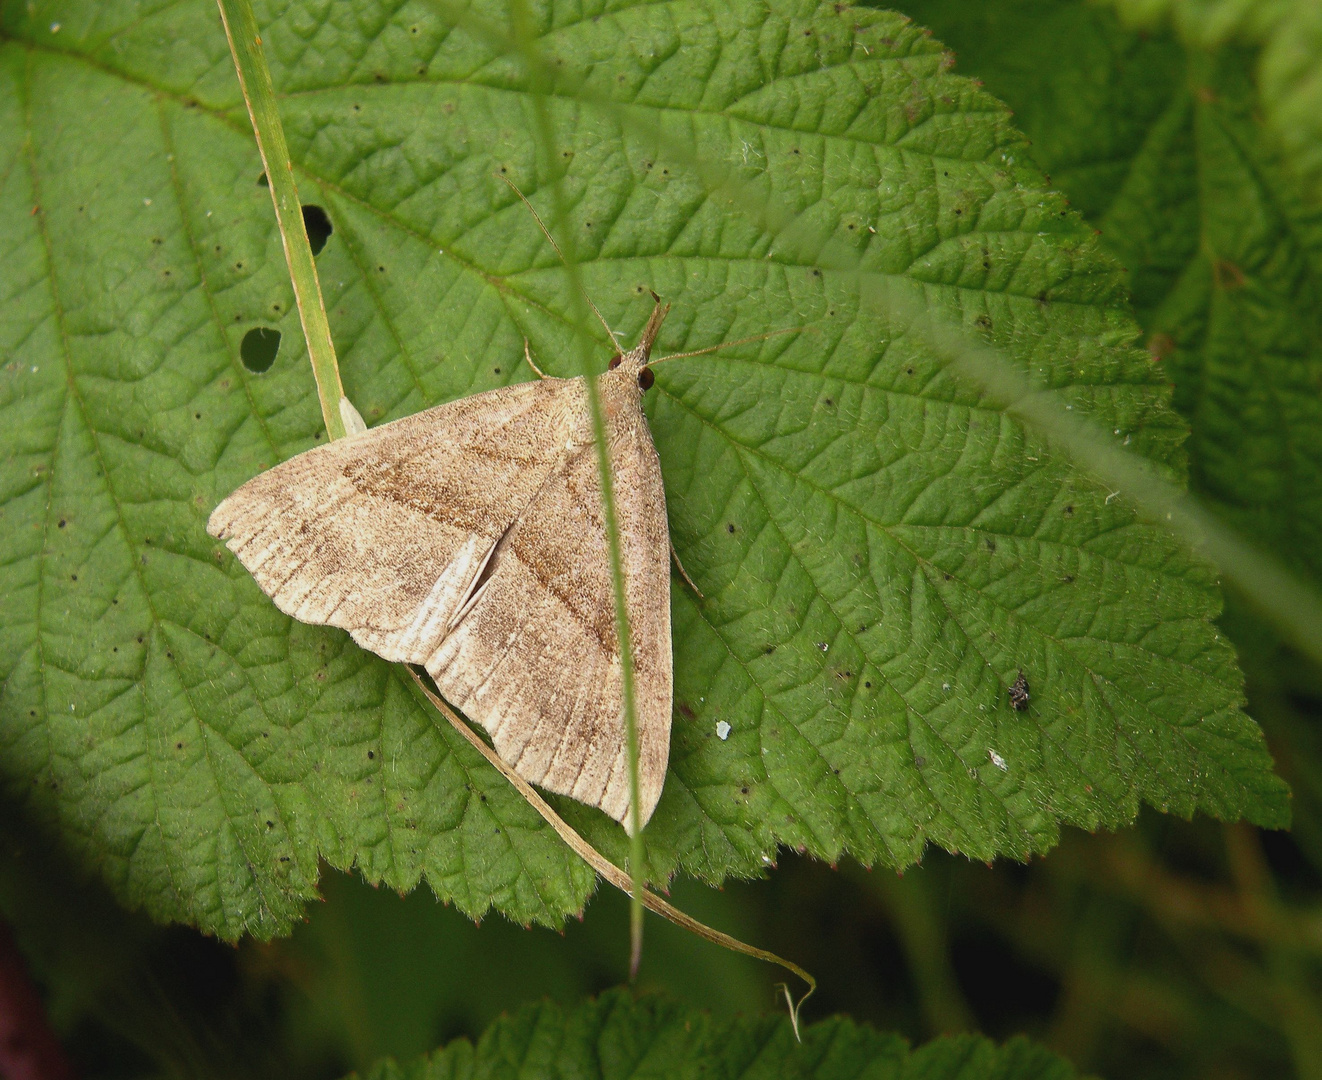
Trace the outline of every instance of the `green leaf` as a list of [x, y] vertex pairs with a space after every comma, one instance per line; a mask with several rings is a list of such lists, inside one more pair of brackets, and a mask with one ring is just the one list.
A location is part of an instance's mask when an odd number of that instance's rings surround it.
[[724, 1024], [695, 1009], [652, 996], [636, 1000], [620, 990], [567, 1011], [551, 1002], [530, 1006], [491, 1025], [476, 1045], [458, 1041], [430, 1056], [401, 1065], [387, 1058], [366, 1073], [367, 1080], [464, 1080], [480, 1076], [492, 1080], [528, 1076], [606, 1080], [629, 1077], [701, 1077], [705, 1080], [807, 1080], [864, 1076], [878, 1080], [1069, 1080], [1077, 1074], [1066, 1061], [1020, 1037], [1000, 1046], [978, 1036], [943, 1037], [912, 1051], [903, 1039], [840, 1018], [807, 1026], [798, 1044], [787, 1019], [742, 1019]]
[[[1033, 168], [1003, 108], [949, 68], [942, 48], [898, 16], [792, 0], [764, 3], [619, 4], [597, 19], [568, 4], [538, 8], [537, 37], [557, 78], [548, 106], [584, 280], [612, 327], [636, 336], [655, 289], [675, 306], [660, 346], [676, 352], [800, 324], [810, 331], [659, 367], [648, 409], [664, 469], [673, 542], [707, 598], [674, 588], [676, 711], [670, 777], [647, 839], [654, 877], [679, 869], [710, 880], [761, 871], [781, 844], [903, 867], [930, 842], [982, 859], [1047, 850], [1063, 822], [1093, 828], [1128, 823], [1143, 800], [1173, 812], [1283, 823], [1288, 799], [1242, 702], [1234, 656], [1212, 623], [1221, 605], [1211, 570], [945, 371], [904, 322], [862, 302], [860, 280], [881, 282], [986, 341], [1123, 441], [1178, 475], [1184, 434], [1159, 369], [1137, 348], [1121, 271]], [[203, 529], [210, 508], [255, 471], [316, 443], [321, 427], [269, 200], [217, 18], [205, 3], [7, 4], [0, 27], [0, 341], [6, 364], [0, 388], [0, 766], [7, 795], [132, 903], [226, 936], [281, 933], [314, 891], [319, 857], [402, 891], [421, 881], [474, 916], [492, 905], [516, 919], [554, 922], [582, 905], [593, 883], [531, 811], [422, 705], [403, 676], [330, 631], [290, 623]], [[430, 4], [362, 4], [258, 10], [302, 195], [334, 228], [317, 261], [348, 394], [371, 423], [524, 377], [523, 338], [552, 374], [572, 372], [566, 276], [524, 209], [492, 174], [501, 168], [550, 214], [550, 165], [532, 137], [534, 101], [520, 65], [470, 20], [456, 29]], [[601, 815], [561, 800], [563, 811], [610, 855], [623, 853], [623, 833]], [[815, 252], [832, 239], [857, 253], [857, 270], [819, 266]], [[268, 371], [244, 341], [263, 326], [283, 335]], [[1033, 694], [1027, 711], [1012, 710], [1005, 692], [1022, 669]], [[713, 167], [727, 169], [735, 186], [703, 186]]]
[[1305, 183], [1314, 204], [1322, 203], [1322, 6], [1300, 1], [1275, 28], [1264, 44], [1258, 67], [1258, 82], [1261, 101], [1276, 135], [1284, 146], [1293, 170]]
[[1259, 99], [1275, 138], [1282, 144], [1295, 177], [1303, 181], [1315, 202], [1322, 202], [1322, 7], [1313, 0], [1110, 0], [1121, 16], [1132, 25], [1153, 29], [1169, 22], [1193, 49], [1214, 49], [1231, 42], [1260, 45], [1257, 72]]

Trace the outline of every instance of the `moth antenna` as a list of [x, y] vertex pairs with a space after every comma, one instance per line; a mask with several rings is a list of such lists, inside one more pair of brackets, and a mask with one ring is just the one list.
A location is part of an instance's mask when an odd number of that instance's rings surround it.
[[790, 327], [771, 332], [721, 343], [710, 347], [669, 355], [649, 361], [650, 366], [671, 360], [706, 355], [723, 349], [764, 340], [774, 337], [792, 333], [807, 332], [813, 328], [807, 327]]
[[[523, 203], [563, 264], [568, 268], [568, 263], [561, 249], [531, 203], [514, 182], [502, 174], [496, 172], [496, 177], [506, 183]], [[617, 352], [623, 352], [615, 333], [609, 326], [592, 300], [584, 290], [580, 289], [582, 296], [609, 336]]]
[[656, 293], [652, 290], [651, 295], [655, 303], [654, 308], [642, 333], [637, 348], [642, 349], [645, 356], [650, 357], [651, 347], [659, 333], [662, 324], [670, 309], [669, 304], [664, 304]]

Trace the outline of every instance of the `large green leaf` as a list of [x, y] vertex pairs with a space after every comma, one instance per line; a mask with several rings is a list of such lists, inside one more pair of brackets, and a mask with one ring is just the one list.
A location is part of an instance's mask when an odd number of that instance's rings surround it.
[[787, 1019], [743, 1019], [724, 1024], [697, 1010], [653, 996], [636, 1000], [624, 992], [612, 992], [568, 1012], [552, 1002], [531, 1006], [490, 1026], [476, 1045], [458, 1041], [428, 1057], [403, 1064], [386, 1059], [367, 1072], [367, 1080], [465, 1080], [478, 1076], [495, 1080], [527, 1076], [554, 1077], [558, 1080], [612, 1080], [630, 1077], [703, 1078], [707, 1080], [819, 1080], [864, 1076], [878, 1080], [1069, 1080], [1077, 1074], [1066, 1061], [1020, 1037], [1000, 1047], [981, 1037], [947, 1036], [911, 1051], [904, 1039], [838, 1018], [808, 1026], [798, 1044]]
[[[655, 875], [678, 868], [709, 879], [758, 872], [782, 845], [904, 866], [930, 841], [981, 859], [1046, 850], [1063, 822], [1092, 828], [1129, 822], [1140, 804], [1279, 824], [1288, 807], [1256, 728], [1243, 714], [1234, 657], [1211, 623], [1221, 605], [1211, 571], [943, 369], [905, 322], [863, 302], [876, 281], [986, 340], [1131, 447], [1180, 472], [1183, 435], [1160, 370], [1137, 348], [1120, 270], [1032, 168], [1003, 108], [949, 68], [941, 48], [899, 16], [799, 1], [675, 2], [586, 13], [576, 4], [538, 7], [535, 32], [556, 79], [547, 106], [584, 279], [612, 326], [636, 335], [655, 289], [675, 305], [661, 347], [680, 350], [805, 323], [812, 331], [659, 367], [648, 410], [664, 468], [673, 540], [706, 599], [674, 589], [677, 712], [668, 785], [647, 838]], [[0, 346], [3, 350], [0, 763], [8, 795], [136, 904], [228, 936], [282, 931], [314, 890], [318, 857], [405, 890], [423, 878], [463, 909], [553, 922], [583, 904], [592, 880], [495, 774], [421, 706], [404, 676], [332, 633], [287, 621], [202, 528], [211, 506], [246, 477], [320, 438], [320, 422], [266, 190], [216, 16], [206, 3], [8, 3], [0, 32]], [[447, 25], [444, 5], [272, 4], [258, 11], [304, 200], [323, 208], [335, 229], [318, 262], [348, 392], [371, 423], [523, 377], [523, 337], [552, 373], [573, 372], [566, 273], [495, 171], [505, 169], [553, 219], [549, 163], [534, 139], [536, 105], [520, 65], [478, 27]], [[244, 334], [263, 325], [284, 334], [274, 366], [258, 375], [241, 361]], [[621, 832], [597, 813], [560, 804], [607, 851], [621, 852]], [[1032, 689], [1029, 709], [1012, 710], [1005, 691], [1022, 669]], [[812, 254], [831, 239], [857, 254], [854, 268]], [[744, 186], [707, 189], [714, 168]], [[499, 26], [502, 5], [474, 6]]]

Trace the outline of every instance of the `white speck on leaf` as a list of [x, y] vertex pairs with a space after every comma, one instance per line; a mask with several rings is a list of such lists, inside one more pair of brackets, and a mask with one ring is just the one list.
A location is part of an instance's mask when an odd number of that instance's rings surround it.
[[728, 739], [731, 729], [731, 725], [727, 722], [722, 720], [717, 722], [716, 727], [716, 731], [717, 737], [723, 741]]
[[1004, 759], [993, 749], [989, 748], [987, 752], [992, 764], [1002, 771], [1008, 771], [1008, 765]]

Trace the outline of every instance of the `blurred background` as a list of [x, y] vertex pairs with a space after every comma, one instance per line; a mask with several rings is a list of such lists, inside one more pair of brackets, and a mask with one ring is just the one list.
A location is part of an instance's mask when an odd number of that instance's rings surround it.
[[[688, 883], [672, 891], [677, 904], [708, 923], [797, 960], [818, 976], [821, 988], [804, 1009], [808, 1021], [841, 1011], [919, 1042], [943, 1032], [977, 1030], [999, 1039], [1026, 1032], [1100, 1077], [1310, 1077], [1322, 1070], [1322, 909], [1318, 865], [1289, 836], [1203, 822], [1191, 824], [1146, 814], [1136, 829], [1117, 836], [1067, 834], [1059, 850], [1030, 864], [987, 867], [935, 852], [908, 873], [824, 865], [790, 856], [764, 882], [732, 883], [719, 892]], [[40, 870], [38, 857], [6, 847], [3, 905], [31, 970], [46, 993], [49, 1016], [81, 1075], [88, 1077], [225, 1076], [332, 1078], [384, 1056], [412, 1057], [460, 1035], [476, 1039], [491, 1020], [527, 1001], [550, 997], [568, 1004], [622, 982], [627, 968], [627, 903], [606, 890], [564, 932], [516, 927], [496, 916], [477, 926], [420, 889], [403, 898], [328, 869], [320, 903], [289, 939], [230, 947], [182, 928], [161, 928], [119, 910], [107, 897]], [[638, 989], [666, 992], [721, 1016], [781, 1009], [775, 969], [706, 944], [650, 917]]]
[[[1249, 702], [1295, 795], [1295, 829], [1287, 834], [1145, 812], [1135, 828], [1114, 836], [1066, 832], [1057, 851], [1028, 865], [982, 865], [934, 851], [908, 872], [817, 864], [787, 852], [765, 881], [730, 883], [721, 891], [679, 881], [671, 899], [703, 921], [800, 962], [821, 981], [806, 1019], [840, 1011], [919, 1041], [943, 1032], [977, 1030], [1000, 1039], [1022, 1031], [1066, 1055], [1084, 1072], [1115, 1078], [1322, 1077], [1322, 674], [1293, 655], [1232, 595], [1222, 623], [1241, 651]], [[1012, 107], [1035, 157], [1128, 269], [1148, 347], [1169, 365], [1178, 405], [1191, 422], [1190, 483], [1218, 511], [1316, 582], [1322, 574], [1322, 506], [1297, 458], [1237, 480], [1235, 439], [1253, 435], [1208, 420], [1207, 396], [1241, 384], [1246, 401], [1282, 376], [1322, 397], [1322, 235], [1314, 188], [1293, 166], [1260, 94], [1266, 23], [1197, 36], [1197, 17], [1132, 27], [1107, 6], [1075, 0], [917, 0], [899, 6], [956, 51], [958, 67]], [[569, 1003], [623, 981], [628, 960], [625, 899], [605, 889], [563, 933], [514, 926], [496, 916], [476, 926], [420, 889], [403, 898], [327, 869], [320, 902], [290, 939], [232, 947], [121, 911], [97, 886], [72, 880], [40, 845], [0, 814], [0, 910], [76, 1068], [86, 1077], [277, 1075], [288, 1080], [331, 1078], [388, 1054], [407, 1058], [460, 1035], [475, 1038], [495, 1016], [544, 995]], [[723, 952], [650, 917], [639, 989], [665, 991], [722, 1015], [777, 1010], [777, 969]], [[1258, 205], [1242, 194], [1242, 175], [1252, 175]], [[1288, 416], [1274, 434], [1290, 437]]]

